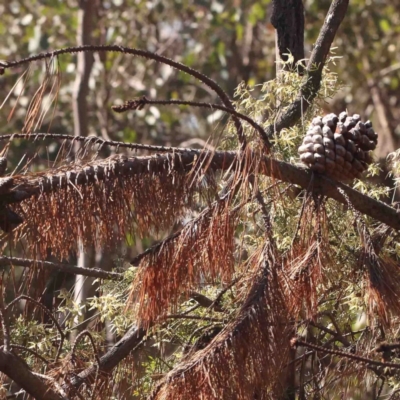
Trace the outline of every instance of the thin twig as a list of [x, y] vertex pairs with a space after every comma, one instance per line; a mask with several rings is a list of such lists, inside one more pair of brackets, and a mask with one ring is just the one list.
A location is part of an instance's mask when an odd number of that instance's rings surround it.
[[369, 365], [382, 366], [380, 367], [400, 369], [400, 364], [396, 363], [388, 363], [375, 360], [358, 355], [352, 353], [348, 353], [343, 351], [326, 348], [321, 346], [306, 342], [296, 338], [292, 339], [292, 346], [300, 346], [305, 347], [316, 350], [321, 352], [339, 356], [349, 358], [354, 360], [358, 362], [364, 363]]
[[[118, 341], [107, 353], [100, 358], [100, 369], [99, 373], [107, 373], [109, 372], [120, 363], [120, 361], [126, 357], [139, 346], [143, 343], [147, 331], [141, 328], [134, 326], [132, 326], [126, 333], [123, 338]], [[72, 382], [71, 382], [75, 389], [78, 389], [86, 379], [96, 374], [98, 366], [92, 365], [83, 371], [77, 376], [72, 378]], [[68, 387], [66, 384], [62, 387]]]
[[[219, 97], [224, 105], [229, 109], [234, 110], [233, 104], [223, 89], [214, 81], [198, 71], [191, 68], [185, 65], [158, 54], [153, 53], [145, 50], [136, 49], [115, 45], [87, 45], [85, 46], [78, 46], [60, 49], [50, 52], [37, 54], [20, 60], [8, 62], [0, 62], [1, 73], [4, 73], [5, 69], [11, 68], [28, 63], [49, 58], [53, 58], [63, 54], [70, 54], [84, 52], [117, 52], [141, 57], [159, 62], [170, 66], [178, 70], [186, 73], [194, 77], [212, 89]], [[247, 143], [240, 121], [236, 116], [233, 116], [234, 121], [242, 151], [246, 147]]]
[[222, 319], [214, 318], [210, 317], [206, 317], [194, 315], [175, 314], [165, 315], [166, 320], [167, 319], [183, 319], [202, 320], [212, 322], [218, 322], [222, 323], [225, 321]]
[[100, 145], [100, 147], [105, 146], [120, 148], [127, 148], [133, 150], [141, 150], [153, 152], [166, 152], [173, 153], [171, 152], [182, 153], [188, 152], [201, 153], [200, 149], [180, 147], [160, 146], [144, 144], [122, 142], [118, 141], [106, 140], [100, 137], [94, 136], [79, 136], [57, 133], [32, 133], [28, 134], [14, 133], [15, 134], [0, 135], [0, 141], [20, 139], [37, 141], [35, 140], [41, 139], [45, 140], [48, 139], [65, 140], [73, 142], [83, 142], [89, 144]]
[[215, 307], [215, 305], [218, 305], [222, 298], [224, 294], [236, 284], [242, 277], [243, 276], [239, 276], [231, 281], [230, 284], [220, 291], [210, 306], [210, 308]]
[[32, 354], [38, 358], [46, 364], [49, 364], [50, 361], [38, 353], [34, 350], [30, 348], [21, 345], [15, 344], [10, 344], [10, 348], [13, 349], [17, 349], [25, 351]]
[[42, 267], [80, 275], [97, 278], [112, 280], [123, 280], [123, 274], [115, 272], [110, 272], [95, 268], [88, 268], [80, 267], [73, 265], [52, 262], [39, 260], [30, 259], [26, 259], [14, 257], [0, 256], [0, 266], [18, 266], [30, 268], [38, 267]]
[[58, 349], [55, 357], [55, 361], [57, 361], [61, 353], [65, 337], [65, 335], [62, 329], [57, 320], [50, 311], [50, 310], [41, 303], [35, 300], [31, 297], [26, 295], [20, 295], [9, 303], [5, 308], [5, 312], [15, 304], [21, 300], [25, 300], [29, 301], [34, 304], [45, 312], [46, 314], [53, 322], [60, 334], [60, 341]]
[[222, 307], [218, 305], [215, 301], [202, 294], [195, 291], [190, 291], [189, 296], [194, 300], [201, 306], [206, 308], [213, 309], [217, 312], [222, 312], [224, 311]]
[[93, 350], [94, 355], [96, 359], [97, 364], [101, 363], [100, 362], [96, 347], [95, 342], [92, 336], [88, 330], [84, 330], [77, 335], [72, 347], [71, 351], [71, 355], [74, 355], [76, 348], [78, 344], [84, 336], [87, 336], [89, 339], [91, 343]]
[[257, 123], [251, 118], [231, 108], [215, 104], [203, 102], [186, 101], [178, 100], [150, 100], [144, 96], [138, 99], [130, 100], [126, 101], [123, 105], [116, 105], [111, 108], [116, 112], [124, 112], [128, 110], [141, 110], [144, 106], [148, 104], [159, 105], [185, 105], [189, 106], [207, 108], [220, 110], [226, 112], [239, 118], [245, 121], [251, 125], [260, 135], [264, 143], [267, 146], [268, 150], [271, 146], [268, 138], [264, 128]]
[[100, 370], [101, 364], [100, 366], [100, 361], [94, 340], [92, 336], [88, 330], [84, 330], [78, 334], [73, 344], [71, 351], [71, 355], [73, 356], [76, 350], [76, 348], [78, 344], [84, 336], [88, 337], [91, 343], [96, 361], [96, 368], [94, 380], [91, 397], [93, 399], [96, 391], [98, 375]]

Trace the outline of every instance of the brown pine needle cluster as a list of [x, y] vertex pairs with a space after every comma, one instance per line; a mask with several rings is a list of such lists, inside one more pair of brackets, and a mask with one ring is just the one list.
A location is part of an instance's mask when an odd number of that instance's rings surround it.
[[235, 233], [238, 219], [237, 213], [231, 211], [226, 201], [222, 200], [207, 209], [198, 217], [186, 225], [175, 239], [166, 241], [161, 247], [142, 260], [131, 293], [131, 301], [138, 300], [138, 317], [144, 324], [148, 324], [158, 317], [162, 316], [169, 308], [177, 305], [179, 300], [185, 297], [189, 291], [197, 287], [202, 283], [212, 283], [217, 281], [230, 282], [234, 273]]
[[294, 315], [298, 315], [304, 309], [308, 318], [312, 318], [316, 313], [318, 309], [318, 298], [320, 286], [324, 276], [323, 269], [328, 266], [329, 260], [329, 251], [326, 221], [325, 206], [322, 199], [316, 198], [306, 195], [304, 199], [303, 206], [298, 224], [299, 231], [288, 256], [285, 263], [284, 270], [284, 277], [287, 293]]
[[[94, 244], [99, 246], [115, 245], [129, 233], [136, 233], [142, 236], [159, 233], [169, 229], [176, 221], [183, 217], [194, 203], [196, 194], [212, 191], [214, 183], [211, 175], [195, 180], [184, 171], [180, 172], [172, 169], [171, 165], [166, 164], [162, 169], [152, 172], [149, 163], [149, 171], [130, 175], [114, 169], [113, 162], [117, 159], [113, 157], [109, 161], [93, 162], [88, 164], [65, 167], [53, 172], [52, 178], [46, 181], [46, 174], [35, 174], [40, 186], [43, 179], [43, 189], [14, 208], [26, 222], [26, 237], [34, 254], [45, 257], [49, 250], [55, 255], [61, 258], [67, 257], [73, 251], [77, 251], [77, 244], [80, 240], [85, 247]], [[20, 188], [25, 186], [30, 177], [15, 177], [14, 182], [20, 182]], [[58, 184], [51, 190], [52, 183]], [[99, 177], [95, 176], [98, 171]]]
[[377, 255], [372, 248], [367, 252], [363, 252], [362, 259], [362, 267], [364, 272], [365, 282], [366, 298], [368, 305], [368, 311], [370, 319], [374, 320], [377, 315], [381, 322], [386, 325], [390, 325], [392, 318], [400, 316], [400, 272], [398, 262], [392, 259], [387, 256], [383, 257]]
[[206, 348], [195, 353], [187, 360], [176, 367], [163, 379], [148, 399], [154, 400], [185, 399], [276, 399], [283, 395], [286, 370], [290, 345], [290, 325], [282, 289], [276, 274], [277, 266], [275, 258], [268, 254], [269, 242], [257, 255], [252, 257], [253, 266], [249, 265], [251, 279], [249, 279], [250, 284], [242, 306], [234, 322], [228, 325]]

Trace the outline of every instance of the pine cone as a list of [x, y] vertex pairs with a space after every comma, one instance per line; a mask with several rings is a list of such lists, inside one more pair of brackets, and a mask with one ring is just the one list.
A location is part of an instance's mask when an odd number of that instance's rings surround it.
[[360, 178], [362, 173], [366, 170], [372, 159], [370, 151], [375, 149], [377, 144], [377, 135], [373, 128], [370, 121], [363, 123], [359, 115], [348, 116], [346, 112], [343, 112], [338, 116], [332, 113], [325, 116], [323, 118], [319, 116], [313, 119], [301, 146], [298, 149], [301, 161], [313, 170], [317, 172], [326, 174], [339, 181], [350, 181], [356, 178]]

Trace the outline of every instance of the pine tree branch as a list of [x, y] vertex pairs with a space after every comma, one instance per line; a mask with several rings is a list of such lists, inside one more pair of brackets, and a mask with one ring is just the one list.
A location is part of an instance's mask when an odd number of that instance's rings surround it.
[[[183, 72], [197, 79], [214, 91], [218, 96], [224, 105], [230, 110], [235, 111], [232, 101], [226, 93], [217, 83], [200, 72], [185, 65], [158, 54], [143, 50], [114, 45], [87, 45], [83, 46], [78, 46], [55, 50], [56, 51], [42, 53], [25, 58], [20, 60], [8, 62], [0, 62], [0, 75], [4, 73], [6, 69], [12, 68], [21, 65], [28, 64], [34, 61], [43, 60], [56, 57], [60, 55], [67, 54], [98, 52], [115, 52], [137, 56], [153, 60], [160, 63], [168, 65], [175, 69]], [[237, 116], [232, 115], [234, 123], [242, 150], [246, 147], [247, 143], [240, 120]], [[266, 145], [268, 149], [268, 141]]]
[[306, 347], [318, 351], [338, 356], [343, 357], [349, 358], [357, 362], [365, 363], [365, 364], [384, 367], [387, 368], [391, 368], [400, 369], [400, 364], [396, 363], [386, 362], [382, 362], [358, 355], [352, 353], [348, 353], [343, 351], [331, 349], [306, 342], [296, 338], [292, 339], [292, 345], [298, 347]]
[[203, 307], [212, 309], [217, 312], [221, 312], [225, 311], [223, 309], [215, 300], [211, 299], [204, 295], [195, 291], [191, 291], [189, 294], [190, 298], [191, 298], [196, 301], [199, 305]]
[[[235, 342], [245, 334], [250, 321], [253, 325], [250, 330], [252, 335], [261, 327], [256, 325], [256, 320], [262, 320], [262, 330], [264, 334], [268, 329], [268, 321], [258, 315], [262, 313], [265, 308], [265, 303], [271, 305], [271, 297], [273, 290], [270, 284], [270, 270], [278, 265], [272, 265], [271, 260], [266, 258], [258, 265], [257, 272], [253, 275], [252, 283], [236, 318], [232, 324], [226, 326], [219, 335], [219, 340], [214, 339], [201, 353], [192, 355], [188, 360], [184, 360], [179, 363], [166, 375], [158, 383], [147, 400], [166, 399], [174, 398], [173, 394], [176, 390], [181, 393], [186, 390], [185, 385], [190, 386], [193, 381], [204, 381], [205, 386], [210, 386], [215, 398], [219, 398], [217, 395], [218, 388], [215, 380], [212, 384], [203, 377], [209, 374], [212, 367], [226, 371], [227, 365], [224, 365], [228, 357], [224, 351], [226, 348], [234, 355], [236, 349], [240, 348], [240, 344]], [[264, 250], [265, 254], [273, 251], [268, 244]], [[217, 367], [209, 360], [217, 358]], [[235, 384], [237, 379], [233, 378], [231, 384]], [[268, 366], [268, 360], [264, 360], [264, 365]], [[258, 379], [251, 375], [250, 380]], [[250, 349], [252, 344], [246, 343]], [[270, 314], [274, 307], [271, 306]], [[252, 389], [257, 390], [256, 385]], [[245, 362], [246, 357], [241, 361]], [[271, 233], [267, 232], [267, 237]], [[260, 344], [262, 347], [265, 343]]]
[[[100, 359], [99, 363], [87, 368], [76, 376], [72, 377], [71, 382], [72, 386], [76, 389], [82, 385], [86, 379], [95, 376], [97, 370], [99, 374], [108, 373], [115, 367], [125, 358], [142, 342], [146, 335], [147, 331], [141, 328], [133, 326], [126, 333], [121, 340], [120, 340], [104, 355]], [[65, 391], [69, 387], [66, 383], [63, 387]]]
[[0, 267], [9, 266], [18, 266], [30, 268], [42, 267], [54, 270], [58, 270], [64, 272], [92, 277], [96, 278], [114, 280], [123, 280], [123, 275], [119, 273], [115, 272], [106, 271], [95, 268], [84, 268], [73, 265], [30, 259], [20, 258], [14, 257], [0, 256]]
[[[69, 185], [79, 186], [106, 180], [123, 178], [124, 176], [154, 174], [172, 170], [183, 173], [201, 169], [205, 164], [208, 171], [224, 171], [238, 166], [239, 161], [237, 152], [230, 151], [204, 152], [191, 151], [183, 154], [172, 154], [141, 157], [134, 157], [116, 156], [81, 166], [76, 166], [68, 171], [66, 169], [13, 177], [13, 185], [4, 193], [0, 195], [0, 199], [5, 203], [20, 202], [33, 196], [52, 192], [60, 188], [65, 188]], [[345, 185], [323, 176], [318, 175], [298, 166], [264, 156], [258, 162], [254, 153], [248, 152], [247, 156], [255, 159], [249, 161], [249, 165], [259, 165], [257, 171], [250, 171], [269, 176], [281, 181], [298, 185], [304, 189], [311, 190], [333, 199], [347, 206], [346, 198], [338, 191], [339, 187], [345, 192], [356, 210], [377, 220], [395, 229], [400, 231], [400, 215], [395, 209], [380, 201], [371, 198]]]
[[0, 135], [0, 141], [12, 141], [16, 139], [20, 139], [36, 141], [40, 139], [44, 140], [49, 139], [64, 140], [74, 142], [82, 142], [86, 145], [99, 145], [99, 147], [108, 146], [118, 148], [125, 148], [133, 150], [142, 150], [152, 152], [174, 152], [178, 153], [193, 152], [199, 152], [202, 150], [182, 147], [161, 146], [135, 143], [130, 143], [117, 141], [107, 140], [97, 136], [79, 136], [57, 133], [31, 133], [28, 135], [24, 133], [12, 133], [14, 134]]
[[322, 77], [322, 72], [332, 44], [338, 29], [345, 16], [349, 4], [349, 0], [334, 0], [331, 5], [310, 58], [308, 62], [304, 78], [304, 82], [301, 87], [297, 98], [284, 112], [275, 123], [266, 128], [267, 136], [271, 137], [274, 133], [279, 132], [283, 129], [288, 128], [296, 124], [307, 109], [316, 96], [320, 88]]
[[35, 376], [19, 358], [11, 352], [0, 350], [0, 371], [6, 375], [35, 399], [40, 400], [59, 400], [66, 398], [55, 392], [50, 385], [45, 384], [38, 376]]
[[183, 319], [196, 320], [213, 322], [217, 322], [222, 323], [226, 321], [223, 319], [214, 318], [210, 317], [194, 315], [175, 314], [165, 315], [166, 320], [167, 319]]
[[152, 100], [147, 98], [144, 96], [138, 99], [130, 100], [126, 101], [123, 105], [116, 105], [111, 108], [116, 112], [120, 113], [124, 112], [128, 110], [141, 110], [144, 106], [148, 104], [161, 105], [185, 105], [195, 107], [214, 109], [220, 110], [247, 122], [249, 124], [258, 132], [264, 143], [267, 149], [270, 149], [271, 144], [263, 127], [257, 123], [251, 118], [239, 112], [234, 109], [223, 106], [216, 104], [201, 102], [190, 101], [174, 100]]

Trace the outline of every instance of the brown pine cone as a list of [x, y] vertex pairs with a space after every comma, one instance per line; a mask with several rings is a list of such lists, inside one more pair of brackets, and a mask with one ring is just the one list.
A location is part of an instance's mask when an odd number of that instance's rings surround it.
[[348, 116], [346, 112], [343, 112], [338, 116], [332, 113], [322, 117], [318, 116], [313, 119], [301, 146], [299, 148], [300, 160], [314, 171], [330, 176], [339, 181], [351, 181], [355, 178], [360, 178], [362, 174], [368, 167], [372, 160], [370, 152], [376, 148], [378, 136], [374, 130], [370, 121], [363, 123], [359, 115]]

